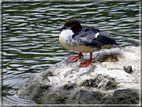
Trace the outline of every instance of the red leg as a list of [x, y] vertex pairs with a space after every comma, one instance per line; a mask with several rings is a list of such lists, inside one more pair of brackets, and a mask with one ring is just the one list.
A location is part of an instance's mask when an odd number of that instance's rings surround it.
[[70, 59], [70, 63], [73, 62], [77, 61], [80, 57], [81, 59], [81, 55], [82, 57], [83, 55], [81, 51], [78, 55], [79, 56], [69, 56], [68, 58]]
[[92, 52], [90, 52], [90, 58], [88, 62], [84, 62], [80, 63], [80, 67], [88, 67], [92, 61]]

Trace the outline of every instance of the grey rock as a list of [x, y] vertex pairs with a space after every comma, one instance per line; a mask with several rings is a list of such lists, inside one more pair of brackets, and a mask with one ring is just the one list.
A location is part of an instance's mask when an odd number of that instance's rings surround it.
[[123, 68], [125, 72], [126, 71], [128, 73], [132, 73], [133, 72], [132, 67], [133, 66], [127, 66], [129, 67], [124, 66]]
[[58, 63], [51, 67], [46, 71], [39, 73], [34, 74], [29, 78], [27, 80], [17, 92], [18, 96], [21, 98], [33, 100], [37, 103], [40, 104], [139, 104], [140, 79], [140, 47], [126, 47], [123, 49], [119, 49], [115, 48], [103, 50], [96, 52], [93, 53], [93, 61], [88, 67], [84, 68], [80, 68], [79, 66], [80, 62], [84, 61], [89, 59], [89, 53], [85, 54], [83, 58], [73, 63], [69, 63], [69, 62], [68, 58]]
[[120, 89], [122, 90], [118, 90], [114, 91], [112, 98], [111, 96], [108, 100], [105, 101], [108, 101], [104, 103], [113, 104], [138, 104], [139, 102], [139, 97], [138, 90], [130, 89]]

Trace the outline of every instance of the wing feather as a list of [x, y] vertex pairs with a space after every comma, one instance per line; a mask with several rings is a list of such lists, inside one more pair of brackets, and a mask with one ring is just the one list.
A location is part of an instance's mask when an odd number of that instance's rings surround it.
[[72, 36], [73, 39], [78, 41], [78, 40], [80, 41], [80, 45], [84, 45], [94, 48], [92, 47], [97, 48], [95, 47], [100, 48], [103, 46], [107, 45], [111, 45], [117, 47], [121, 48], [120, 47], [115, 41], [113, 37], [114, 36], [110, 36], [112, 35], [106, 33], [94, 28], [86, 27], [82, 27], [84, 28], [80, 31], [76, 33]]

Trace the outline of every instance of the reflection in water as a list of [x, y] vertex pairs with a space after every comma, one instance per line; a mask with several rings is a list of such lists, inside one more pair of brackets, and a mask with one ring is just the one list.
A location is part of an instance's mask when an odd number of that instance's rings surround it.
[[[73, 3], [67, 2], [52, 2], [44, 3], [40, 2], [36, 3], [29, 2], [19, 3], [8, 3], [4, 2], [3, 5], [3, 94], [5, 101], [5, 103], [10, 101], [6, 98], [16, 99], [15, 97], [12, 97], [28, 77], [35, 73], [39, 72], [43, 72], [56, 63], [62, 60], [71, 54], [75, 53], [65, 49], [60, 45], [58, 38], [60, 31], [56, 31], [55, 29], [59, 28], [63, 25], [66, 20], [74, 18], [80, 21], [82, 25], [98, 28], [103, 31], [112, 34], [116, 40], [122, 47], [127, 46], [138, 46], [139, 44], [138, 25], [139, 27], [139, 7], [138, 3], [125, 2], [123, 3], [109, 3], [105, 2], [100, 3], [92, 2], [71, 2]], [[10, 103], [14, 103], [15, 99]]]

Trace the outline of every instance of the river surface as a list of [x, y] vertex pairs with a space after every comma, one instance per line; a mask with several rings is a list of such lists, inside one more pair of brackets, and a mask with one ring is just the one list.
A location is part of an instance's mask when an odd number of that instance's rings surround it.
[[2, 23], [2, 49], [3, 53], [2, 58], [3, 56], [2, 63], [2, 88], [3, 104], [33, 104], [33, 102], [26, 101], [18, 98], [16, 94], [17, 91], [22, 85], [32, 74], [37, 73], [43, 72], [56, 63], [61, 61], [65, 58], [72, 54], [77, 54], [77, 53], [64, 49], [60, 44], [58, 39], [61, 31], [57, 31], [56, 29], [62, 27], [65, 21], [69, 19], [75, 19], [79, 20], [82, 25], [97, 28], [114, 36], [118, 44], [123, 47], [128, 46], [139, 46], [139, 2], [25, 2], [21, 3], [15, 2], [3, 2], [2, 17], [3, 18]]

